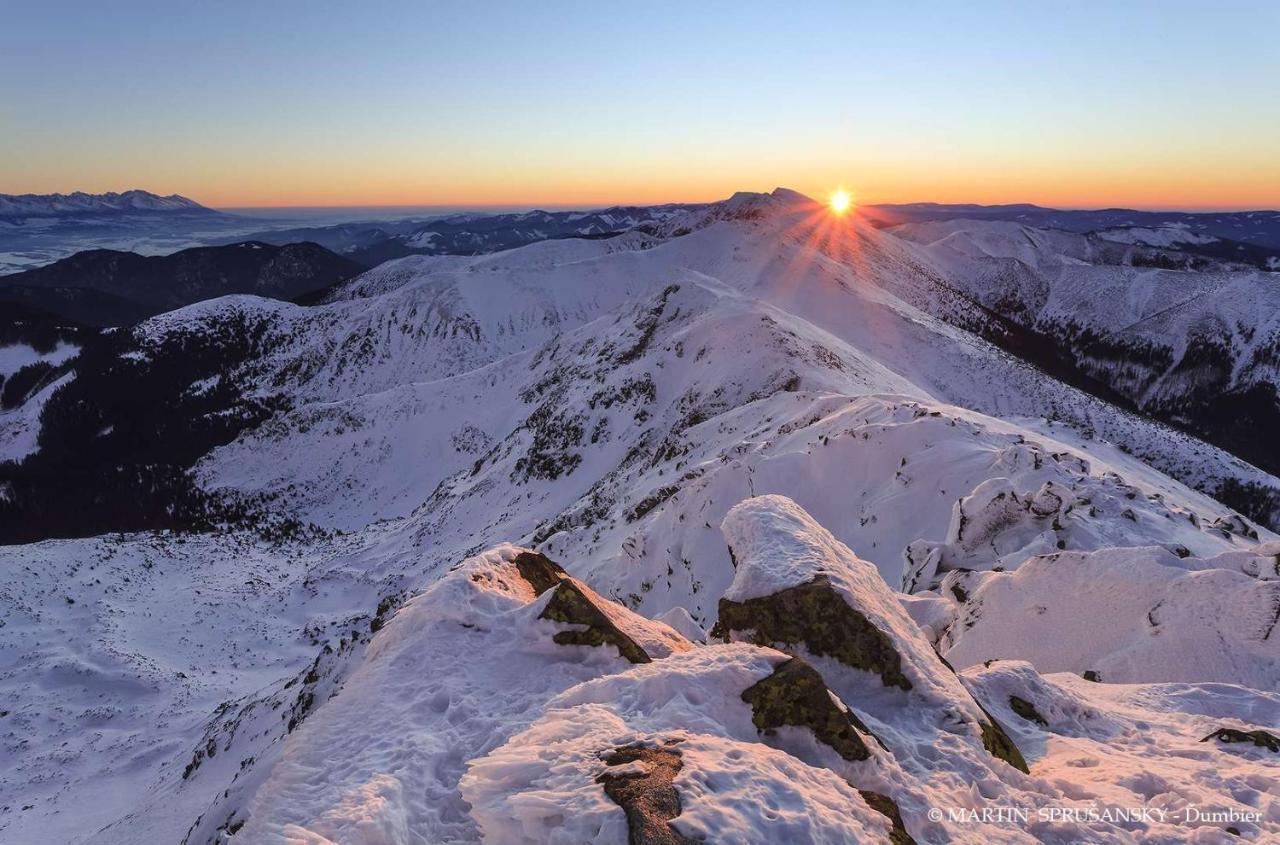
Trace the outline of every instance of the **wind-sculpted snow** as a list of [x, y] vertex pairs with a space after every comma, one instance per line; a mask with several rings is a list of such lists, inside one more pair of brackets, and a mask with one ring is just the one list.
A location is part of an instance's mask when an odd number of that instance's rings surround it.
[[367, 631], [382, 591], [374, 578], [332, 562], [338, 549], [317, 550], [298, 543], [267, 543], [247, 533], [212, 537], [144, 534], [36, 544], [5, 549], [0, 599], [4, 653], [0, 669], [0, 708], [6, 728], [4, 755], [13, 763], [0, 774], [0, 805], [30, 810], [0, 814], [0, 841], [30, 843], [180, 841], [201, 815], [211, 831], [225, 821], [214, 796], [252, 780], [251, 758], [269, 756], [309, 689], [327, 696], [329, 680]]
[[1094, 475], [1087, 460], [1069, 452], [1046, 451], [1041, 443], [1026, 440], [1006, 449], [998, 462], [1029, 485], [1021, 491], [1009, 477], [990, 477], [955, 502], [945, 542], [937, 543], [920, 540], [907, 546], [903, 588], [908, 592], [938, 588], [945, 573], [1013, 569], [1030, 557], [1065, 549], [1094, 549], [1128, 544], [1135, 536], [1134, 525], [1141, 525], [1140, 535], [1148, 542], [1161, 541], [1167, 550], [1180, 557], [1188, 557], [1193, 550], [1206, 553], [1231, 548], [1256, 549], [1260, 530], [1238, 516], [1218, 514], [1211, 522], [1202, 511], [1173, 502], [1159, 489], [1131, 484], [1113, 470]]
[[765, 744], [743, 693], [768, 677], [787, 660], [784, 654], [743, 646], [706, 646], [647, 666], [577, 685], [545, 704], [543, 717], [498, 749], [471, 762], [461, 784], [486, 843], [554, 843], [659, 841], [628, 837], [628, 821], [601, 788], [600, 781], [610, 775], [609, 753], [628, 747], [656, 748], [678, 755], [680, 768], [673, 782], [679, 807], [670, 826], [682, 841], [748, 842], [763, 841], [814, 843], [888, 840], [889, 820], [871, 808], [839, 772], [805, 761], [834, 755], [801, 726], [778, 730], [770, 744], [805, 749], [793, 754]]
[[[735, 580], [720, 602], [720, 633], [727, 639], [743, 639], [779, 647], [813, 662], [844, 701], [863, 702], [874, 732], [893, 749], [899, 737], [908, 748], [907, 735], [945, 731], [949, 739], [967, 734], [972, 745], [1025, 772], [1026, 761], [997, 724], [975, 704], [902, 607], [873, 565], [861, 560], [791, 501], [781, 496], [760, 496], [738, 504], [725, 518], [723, 529], [738, 566]], [[933, 737], [931, 748], [943, 744], [940, 737]]]
[[1042, 671], [1094, 672], [1106, 682], [1202, 681], [1239, 684], [1261, 690], [1280, 689], [1280, 574], [1276, 570], [1280, 544], [1271, 543], [1245, 555], [1231, 552], [1219, 559], [1182, 558], [1162, 548], [1114, 548], [1088, 553], [1067, 551], [1032, 557], [1012, 572], [974, 574], [944, 581], [944, 594], [949, 585], [962, 586], [963, 602], [956, 601], [953, 620], [940, 633], [939, 646], [952, 664], [963, 668], [995, 657], [1028, 660]]
[[345, 842], [476, 841], [478, 834], [457, 785], [469, 759], [490, 749], [527, 724], [543, 701], [578, 682], [632, 665], [618, 640], [607, 637], [596, 644], [566, 641], [562, 634], [584, 632], [578, 621], [556, 622], [555, 602], [567, 584], [587, 607], [606, 618], [608, 631], [642, 650], [646, 658], [661, 658], [692, 647], [674, 631], [605, 601], [566, 577], [555, 565], [517, 547], [501, 546], [467, 561], [401, 608], [370, 642], [361, 665], [346, 678], [343, 691], [313, 714], [286, 742], [281, 758], [247, 807], [247, 821], [238, 835], [252, 842]]
[[[1190, 805], [1233, 810], [1254, 820], [1236, 823], [1247, 837], [1280, 832], [1280, 784], [1262, 746], [1200, 742], [1212, 733], [1244, 736], [1280, 713], [1276, 695], [1210, 685], [1114, 686], [1061, 675], [1043, 676], [1026, 663], [1003, 661], [956, 675], [935, 653], [876, 572], [784, 497], [748, 498], [726, 519], [726, 538], [735, 549], [740, 576], [724, 600], [729, 604], [775, 601], [820, 577], [837, 602], [889, 643], [910, 686], [902, 690], [807, 645], [779, 643], [798, 656], [747, 643], [697, 645], [590, 592], [554, 562], [525, 550], [503, 545], [467, 561], [401, 608], [374, 636], [340, 690], [290, 735], [269, 775], [240, 812], [236, 836], [255, 842], [406, 843], [424, 841], [509, 843], [764, 842], [1016, 843], [1185, 841], [1198, 826], [1221, 833], [1221, 824], [1174, 819]], [[584, 635], [583, 626], [548, 619], [556, 592], [568, 586], [647, 653], [638, 663], [616, 644], [569, 642], [563, 634]], [[1057, 808], [1086, 809], [1101, 802], [1112, 808], [1155, 806], [1162, 813], [1145, 822], [1038, 813]], [[986, 825], [964, 820], [987, 805], [1028, 808], [1027, 824]], [[800, 619], [812, 637], [824, 620]]]
[[[1269, 841], [1280, 835], [1280, 782], [1273, 753], [1254, 748], [1235, 755], [1230, 746], [1205, 743], [1205, 727], [1274, 725], [1280, 717], [1280, 697], [1272, 690], [1257, 691], [1234, 685], [1205, 683], [1129, 684], [1096, 683], [1068, 674], [1041, 675], [1029, 663], [1002, 660], [964, 670], [960, 677], [990, 712], [1000, 718], [1032, 760], [1032, 771], [1040, 782], [1061, 793], [1063, 806], [1150, 807], [1152, 823], [1133, 825], [1111, 841], [1100, 831], [1065, 836], [1047, 826], [1037, 831], [1043, 842], [1198, 842]], [[1202, 816], [1211, 812], [1254, 820], [1213, 821]]]

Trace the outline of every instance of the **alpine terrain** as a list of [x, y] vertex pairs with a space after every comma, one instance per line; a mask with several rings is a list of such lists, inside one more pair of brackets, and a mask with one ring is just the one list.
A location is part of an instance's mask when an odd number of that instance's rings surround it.
[[[376, 241], [401, 256], [347, 279], [345, 258], [323, 253], [336, 283], [310, 296], [277, 288], [151, 300], [148, 320], [100, 330], [33, 300], [0, 327], [0, 842], [22, 843], [918, 843], [1211, 843], [1280, 841], [1280, 405], [1280, 288], [1265, 237], [1209, 249], [1219, 235], [1140, 219], [1080, 230], [1045, 220], [837, 213], [789, 190], [696, 206], [631, 210], [593, 231], [568, 215], [486, 225], [467, 218]], [[84, 272], [79, 286], [116, 296], [106, 276]], [[60, 280], [65, 261], [21, 276]], [[1011, 822], [982, 815], [996, 807], [1027, 813]], [[289, 250], [257, 243], [220, 250]]]

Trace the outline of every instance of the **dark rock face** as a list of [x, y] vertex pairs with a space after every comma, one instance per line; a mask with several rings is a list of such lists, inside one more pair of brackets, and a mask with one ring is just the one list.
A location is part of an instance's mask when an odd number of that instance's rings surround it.
[[617, 627], [574, 581], [566, 579], [560, 581], [540, 617], [562, 623], [585, 626], [585, 630], [569, 630], [556, 633], [553, 638], [555, 642], [563, 645], [614, 646], [624, 658], [634, 664], [649, 663], [651, 659], [641, 646]]
[[629, 845], [694, 845], [695, 841], [678, 833], [668, 822], [681, 814], [680, 800], [672, 782], [683, 766], [680, 755], [669, 747], [665, 748], [635, 745], [618, 748], [604, 759], [610, 767], [640, 762], [647, 769], [642, 773], [605, 773], [597, 779], [610, 799], [623, 808], [627, 819]]
[[1015, 768], [1029, 775], [1029, 767], [1017, 746], [995, 719], [978, 703], [987, 720], [980, 722], [981, 740], [984, 747], [991, 755], [1004, 761]]
[[1208, 742], [1211, 738], [1227, 744], [1242, 743], [1249, 743], [1275, 753], [1280, 753], [1280, 738], [1264, 730], [1243, 731], [1231, 728], [1220, 728], [1202, 739], [1201, 742]]
[[523, 552], [516, 557], [514, 562], [521, 576], [534, 590], [536, 595], [541, 595], [547, 590], [557, 586], [568, 577], [564, 569], [543, 555], [532, 552]]
[[844, 601], [834, 590], [825, 576], [818, 575], [809, 583], [740, 603], [725, 599], [720, 599], [717, 631], [726, 641], [730, 631], [752, 631], [752, 642], [758, 645], [780, 644], [792, 647], [801, 643], [814, 655], [830, 656], [849, 666], [878, 674], [886, 686], [909, 690], [913, 687], [901, 670], [901, 657], [890, 638]]
[[1018, 696], [1010, 696], [1010, 706], [1014, 713], [1025, 720], [1034, 722], [1044, 727], [1048, 726], [1047, 720], [1037, 711], [1032, 703]]
[[88, 325], [105, 326], [129, 325], [147, 317], [196, 302], [230, 294], [250, 294], [289, 301], [329, 287], [361, 273], [366, 268], [310, 242], [275, 246], [254, 241], [226, 246], [192, 248], [166, 256], [145, 256], [111, 250], [87, 250], [40, 268], [0, 277], [0, 301], [22, 302]]
[[908, 833], [905, 828], [898, 805], [891, 797], [875, 792], [864, 790], [859, 790], [860, 794], [870, 807], [890, 819], [892, 826], [889, 838], [890, 845], [916, 845], [915, 841]]
[[868, 759], [871, 753], [857, 730], [869, 733], [865, 726], [859, 724], [851, 712], [839, 708], [833, 700], [821, 675], [801, 659], [792, 658], [776, 668], [772, 674], [745, 690], [740, 697], [752, 707], [753, 721], [759, 731], [767, 736], [773, 735], [777, 728], [786, 725], [811, 729], [817, 739], [831, 747], [846, 760], [855, 761]]

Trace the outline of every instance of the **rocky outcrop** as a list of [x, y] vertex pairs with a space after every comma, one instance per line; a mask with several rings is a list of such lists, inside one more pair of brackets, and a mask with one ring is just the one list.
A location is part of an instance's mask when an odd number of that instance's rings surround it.
[[616, 647], [620, 655], [632, 663], [650, 663], [650, 656], [633, 639], [626, 634], [595, 604], [582, 587], [570, 580], [564, 580], [556, 588], [539, 617], [580, 627], [554, 634], [554, 642], [566, 645], [583, 645], [596, 647], [608, 645]]
[[634, 745], [618, 748], [603, 760], [610, 769], [597, 778], [609, 798], [623, 808], [627, 819], [629, 845], [693, 845], [697, 841], [680, 834], [668, 823], [681, 814], [680, 798], [672, 783], [682, 765], [679, 753], [670, 747], [650, 747]]
[[781, 645], [789, 649], [802, 645], [813, 655], [830, 656], [849, 666], [878, 674], [886, 686], [909, 690], [912, 684], [901, 672], [901, 658], [890, 638], [839, 597], [825, 575], [818, 575], [811, 581], [800, 586], [787, 588], [768, 596], [752, 598], [741, 602], [721, 598], [717, 631], [726, 642], [737, 631], [758, 645]]
[[1213, 740], [1229, 744], [1248, 743], [1275, 753], [1280, 753], [1280, 737], [1263, 730], [1244, 731], [1237, 729], [1224, 727], [1217, 730], [1202, 739], [1201, 742], [1207, 742]]
[[[400, 841], [407, 824], [431, 840], [475, 841], [480, 835], [458, 789], [465, 762], [497, 746], [536, 718], [546, 700], [581, 682], [693, 648], [685, 639], [667, 626], [647, 620], [595, 594], [549, 558], [527, 549], [504, 544], [464, 561], [379, 625], [339, 687], [317, 687], [307, 715], [285, 739], [277, 761], [245, 805], [220, 815], [244, 826], [237, 835], [248, 841], [272, 841], [282, 825], [293, 824], [301, 834], [344, 842], [368, 842], [376, 829], [388, 841]], [[390, 767], [381, 756], [388, 737], [411, 737], [398, 747], [402, 762]], [[364, 813], [348, 814], [351, 803], [367, 800]], [[340, 757], [345, 764], [337, 769], [326, 763]]]
[[870, 807], [890, 819], [892, 826], [889, 837], [889, 845], [916, 845], [915, 841], [906, 830], [899, 807], [895, 801], [888, 796], [868, 790], [859, 790], [860, 794]]
[[887, 706], [864, 681], [868, 672], [879, 678], [880, 685], [905, 693], [917, 715], [925, 715], [937, 730], [949, 730], [957, 718], [968, 726], [971, 737], [992, 756], [1026, 773], [1029, 767], [1012, 739], [964, 688], [949, 665], [938, 656], [872, 565], [860, 559], [789, 499], [779, 496], [761, 496], [739, 503], [726, 516], [723, 529], [738, 567], [733, 584], [722, 601], [718, 635], [775, 647], [806, 659], [829, 658], [834, 661], [817, 665], [827, 683], [848, 704], [890, 724], [900, 719], [899, 707]]
[[[410, 831], [425, 838], [523, 845], [584, 842], [678, 845], [710, 841], [886, 842], [892, 845], [947, 842], [1032, 844], [1049, 833], [1065, 841], [1122, 841], [1129, 831], [1107, 823], [1068, 820], [1051, 831], [931, 818], [932, 807], [1063, 805], [1062, 761], [1030, 778], [1024, 749], [1042, 765], [1045, 733], [1105, 740], [1139, 735], [1142, 689], [1121, 705], [1087, 697], [1097, 685], [1069, 677], [1045, 679], [1028, 663], [1003, 660], [959, 676], [936, 652], [871, 565], [859, 559], [788, 499], [772, 496], [748, 499], [731, 510], [723, 527], [738, 567], [720, 621], [719, 642], [700, 646], [592, 591], [546, 555], [510, 546], [496, 547], [456, 568], [379, 627], [344, 686], [288, 737], [279, 762], [247, 808], [223, 817], [251, 842], [281, 829], [341, 842], [408, 842]], [[1224, 728], [1204, 740], [1247, 742], [1272, 751], [1272, 735]], [[1169, 719], [1159, 739], [1182, 761], [1193, 738]], [[330, 774], [323, 764], [338, 755], [347, 763]], [[405, 735], [388, 758], [386, 735]]]
[[827, 689], [820, 675], [802, 659], [793, 658], [778, 666], [771, 675], [746, 689], [741, 696], [752, 708], [752, 719], [758, 730], [768, 736], [774, 735], [778, 727], [787, 726], [809, 728], [818, 740], [831, 747], [844, 759], [854, 761], [870, 758], [870, 751], [859, 732], [870, 733], [846, 708], [842, 707]]

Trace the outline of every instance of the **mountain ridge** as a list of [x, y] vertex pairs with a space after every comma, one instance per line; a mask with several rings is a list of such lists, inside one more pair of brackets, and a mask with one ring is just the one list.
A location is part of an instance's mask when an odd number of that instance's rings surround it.
[[[22, 775], [0, 780], [0, 802], [20, 792], [32, 810], [0, 819], [2, 834], [26, 841], [225, 841], [234, 831], [270, 843], [294, 834], [356, 839], [371, 829], [396, 842], [404, 826], [461, 842], [545, 840], [558, 816], [627, 841], [625, 814], [598, 779], [645, 749], [623, 772], [683, 770], [671, 783], [684, 811], [669, 820], [686, 833], [731, 810], [750, 842], [782, 823], [758, 796], [786, 795], [801, 831], [926, 843], [1036, 840], [1024, 829], [926, 822], [920, 811], [969, 795], [974, 777], [1020, 806], [1060, 805], [1085, 788], [1120, 807], [1149, 799], [1152, 755], [1196, 787], [1178, 800], [1247, 809], [1270, 751], [1211, 738], [1264, 729], [1280, 706], [1266, 627], [1276, 605], [1276, 534], [1212, 497], [1223, 482], [1280, 490], [1280, 480], [1208, 443], [1080, 391], [995, 345], [999, 315], [969, 286], [976, 263], [949, 263], [917, 243], [792, 194], [746, 194], [604, 239], [548, 240], [488, 255], [406, 256], [352, 278], [313, 307], [241, 294], [199, 302], [112, 333], [2, 418], [14, 461], [0, 464], [0, 533], [26, 542], [0, 549], [16, 574], [0, 592], [15, 671], [0, 674], [0, 706], [11, 711]], [[1088, 820], [1055, 830], [1067, 841], [1126, 840], [1130, 830]], [[1066, 267], [1047, 233], [1030, 266]], [[1276, 833], [1270, 817], [1241, 824], [1246, 836]], [[919, 772], [955, 774], [959, 792]], [[706, 776], [739, 786], [689, 790]]]
[[179, 194], [163, 196], [139, 189], [94, 194], [78, 191], [67, 194], [0, 194], [0, 218], [54, 217], [81, 214], [192, 213], [214, 215], [224, 214]]
[[906, 204], [872, 204], [858, 207], [860, 212], [881, 226], [970, 218], [1022, 222], [1036, 227], [1058, 229], [1081, 233], [1128, 227], [1159, 228], [1177, 226], [1193, 232], [1274, 250], [1280, 250], [1280, 211], [1263, 209], [1231, 212], [1148, 211], [1120, 208], [1089, 210], [1058, 209], [1027, 204], [988, 205], [966, 204], [910, 203]]
[[84, 251], [37, 268], [0, 277], [0, 300], [19, 300], [89, 325], [129, 325], [156, 314], [221, 295], [250, 293], [280, 299], [293, 299], [322, 291], [363, 271], [363, 267], [316, 244], [294, 243], [280, 246], [248, 241], [217, 247], [194, 247], [163, 256], [145, 256], [125, 251], [101, 249]]

